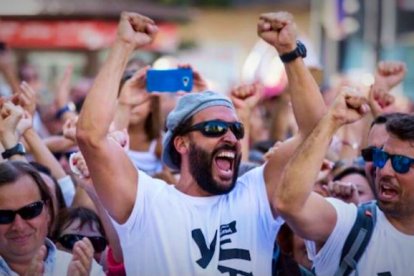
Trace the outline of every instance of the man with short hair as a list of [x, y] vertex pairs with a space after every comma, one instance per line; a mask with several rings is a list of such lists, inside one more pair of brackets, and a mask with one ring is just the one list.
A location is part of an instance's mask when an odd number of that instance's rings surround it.
[[386, 124], [388, 120], [395, 118], [406, 115], [403, 113], [394, 112], [396, 113], [387, 113], [380, 115], [373, 120], [370, 127], [368, 134], [367, 143], [367, 147], [361, 150], [362, 156], [365, 162], [364, 166], [367, 178], [369, 182], [370, 186], [375, 194], [375, 167], [372, 162], [372, 152], [373, 148], [382, 148], [385, 142], [388, 138], [388, 133], [386, 130]]
[[[143, 47], [151, 41], [157, 29], [155, 23], [149, 18], [133, 13], [123, 13], [119, 22], [118, 36], [106, 61], [84, 103], [77, 126], [77, 139], [99, 197], [113, 219], [121, 242], [127, 275], [270, 275], [274, 240], [279, 227], [283, 222], [273, 208], [272, 195], [288, 157], [310, 131], [326, 110], [317, 85], [301, 60], [305, 55], [304, 46], [296, 43], [296, 28], [291, 15], [282, 12], [261, 15], [258, 26], [258, 35], [275, 47], [285, 60], [293, 105], [300, 131], [289, 141], [280, 145], [280, 155], [274, 157], [265, 165], [250, 171], [237, 180], [241, 154], [241, 140], [247, 127], [239, 122], [232, 102], [221, 94], [209, 91], [189, 94], [181, 97], [173, 111], [168, 115], [162, 157], [165, 164], [180, 172], [180, 178], [175, 186], [150, 177], [141, 171], [137, 171], [121, 147], [106, 135], [114, 116], [117, 92], [120, 80], [129, 56], [135, 48]], [[136, 86], [145, 87], [146, 68], [139, 71], [132, 77]]]
[[74, 247], [74, 255], [58, 250], [53, 243], [47, 238], [48, 230], [54, 218], [51, 196], [47, 186], [36, 169], [29, 164], [21, 161], [9, 161], [0, 163], [0, 275], [12, 276], [17, 275], [97, 275], [104, 275], [101, 267], [92, 261], [93, 255], [93, 248], [89, 240], [85, 239], [76, 243]]
[[[356, 220], [357, 214], [357, 207], [353, 204], [348, 204], [336, 199], [326, 199], [312, 191], [314, 181], [316, 178], [331, 139], [336, 131], [345, 124], [354, 122], [362, 117], [368, 110], [367, 100], [351, 88], [343, 88], [341, 93], [337, 98], [332, 106], [310, 135], [299, 148], [289, 162], [282, 181], [275, 193], [276, 209], [296, 233], [304, 238], [314, 242], [307, 242], [307, 247], [317, 275], [343, 275], [344, 265], [339, 271], [341, 255], [346, 240]], [[382, 148], [375, 148], [371, 154], [373, 163], [376, 167], [375, 189], [377, 201], [376, 213], [365, 212], [364, 216], [376, 216], [376, 221], [369, 243], [363, 252], [355, 270], [349, 275], [406, 275], [408, 271], [413, 271], [412, 252], [414, 245], [414, 172], [412, 167], [414, 160], [414, 116], [406, 114], [390, 119], [386, 125], [388, 136]], [[352, 267], [352, 260], [344, 260]], [[358, 247], [349, 249], [356, 252]]]

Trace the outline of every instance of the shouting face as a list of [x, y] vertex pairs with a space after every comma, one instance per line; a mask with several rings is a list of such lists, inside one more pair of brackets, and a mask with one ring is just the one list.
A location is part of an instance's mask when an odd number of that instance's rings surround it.
[[214, 195], [227, 193], [231, 191], [235, 185], [236, 180], [241, 158], [241, 150], [240, 141], [243, 131], [237, 120], [236, 116], [232, 110], [226, 107], [217, 106], [207, 108], [196, 115], [193, 120], [192, 129], [188, 134], [189, 139], [188, 162], [189, 172], [200, 188], [209, 194]]
[[[396, 218], [405, 218], [414, 216], [414, 170], [410, 164], [407, 172], [401, 173], [397, 172], [391, 163], [391, 159], [387, 158], [385, 165], [381, 168], [377, 168], [376, 175], [376, 188], [378, 204], [381, 209], [386, 215]], [[402, 155], [410, 158], [414, 158], [414, 147], [413, 142], [403, 141], [394, 136], [390, 135], [384, 146], [384, 151], [390, 155]]]
[[234, 146], [226, 145], [219, 146], [210, 153], [195, 144], [196, 143], [191, 142], [190, 147], [190, 173], [202, 189], [210, 194], [216, 195], [228, 193], [234, 188], [237, 176], [241, 158], [240, 154], [237, 154], [237, 150]]

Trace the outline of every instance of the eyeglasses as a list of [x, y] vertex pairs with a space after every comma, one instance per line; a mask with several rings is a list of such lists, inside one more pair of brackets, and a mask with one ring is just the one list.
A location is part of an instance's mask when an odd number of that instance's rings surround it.
[[95, 253], [99, 253], [106, 249], [107, 244], [107, 240], [103, 237], [97, 236], [86, 236], [75, 234], [66, 234], [58, 238], [58, 242], [64, 247], [67, 249], [72, 251], [74, 246], [76, 242], [81, 240], [85, 237], [87, 237], [91, 242], [93, 246]]
[[374, 166], [382, 169], [385, 165], [388, 159], [391, 159], [391, 163], [394, 170], [398, 173], [403, 174], [408, 172], [412, 163], [414, 163], [414, 159], [406, 156], [400, 155], [396, 155], [390, 154], [380, 149], [376, 148], [375, 148], [372, 155], [373, 161]]
[[21, 208], [17, 210], [0, 210], [0, 224], [8, 224], [12, 223], [15, 219], [16, 214], [19, 214], [21, 218], [25, 220], [29, 220], [34, 218], [40, 215], [43, 209], [44, 203], [43, 201], [38, 201], [33, 203], [32, 203]]
[[187, 129], [183, 133], [194, 131], [200, 131], [204, 136], [209, 137], [213, 137], [217, 138], [222, 136], [230, 129], [238, 140], [242, 139], [244, 136], [244, 127], [242, 123], [238, 122], [228, 122], [217, 120], [210, 120], [212, 121], [207, 121], [196, 124]]
[[373, 150], [377, 148], [378, 147], [373, 146], [369, 146], [369, 147], [362, 149], [361, 150], [361, 155], [364, 161], [367, 162], [372, 162], [373, 160]]

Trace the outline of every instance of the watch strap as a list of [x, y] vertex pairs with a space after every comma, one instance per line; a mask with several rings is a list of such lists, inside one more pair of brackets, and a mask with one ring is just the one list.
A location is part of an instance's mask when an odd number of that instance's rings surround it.
[[304, 44], [302, 42], [298, 41], [297, 41], [296, 45], [297, 45], [295, 49], [293, 51], [280, 55], [280, 58], [283, 63], [288, 63], [294, 60], [299, 57], [303, 57], [302, 58], [306, 57], [306, 48]]
[[9, 149], [7, 149], [1, 154], [3, 159], [8, 159], [14, 155], [18, 154], [21, 155], [25, 155], [26, 153], [25, 149], [22, 143], [17, 143], [16, 145]]

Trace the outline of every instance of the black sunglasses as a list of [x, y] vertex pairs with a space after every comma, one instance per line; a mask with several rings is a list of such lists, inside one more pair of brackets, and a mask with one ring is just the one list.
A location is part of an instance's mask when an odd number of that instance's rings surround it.
[[382, 169], [385, 165], [386, 164], [388, 159], [391, 159], [391, 164], [395, 172], [402, 174], [404, 174], [408, 172], [410, 168], [411, 164], [413, 164], [414, 163], [414, 159], [403, 155], [396, 155], [390, 154], [380, 149], [376, 148], [373, 151], [372, 157], [374, 166]]
[[369, 146], [369, 147], [362, 149], [361, 150], [361, 155], [364, 161], [367, 162], [372, 162], [373, 160], [373, 150], [377, 148], [378, 147], [373, 146]]
[[33, 203], [32, 203], [21, 208], [17, 210], [0, 210], [0, 224], [9, 224], [13, 222], [15, 220], [16, 214], [19, 214], [21, 218], [25, 220], [29, 220], [34, 218], [40, 215], [43, 209], [44, 203], [43, 201], [38, 201]]
[[196, 124], [183, 131], [183, 133], [194, 131], [200, 131], [204, 136], [209, 137], [213, 137], [217, 138], [222, 136], [230, 129], [238, 140], [242, 139], [244, 136], [244, 125], [240, 122], [228, 122], [217, 120], [210, 120], [212, 121], [207, 121]]
[[107, 244], [107, 240], [103, 237], [97, 236], [86, 236], [75, 234], [66, 234], [58, 238], [58, 242], [64, 247], [69, 250], [72, 251], [74, 246], [76, 242], [81, 240], [85, 237], [87, 237], [91, 242], [93, 246], [95, 253], [99, 253], [106, 249]]

